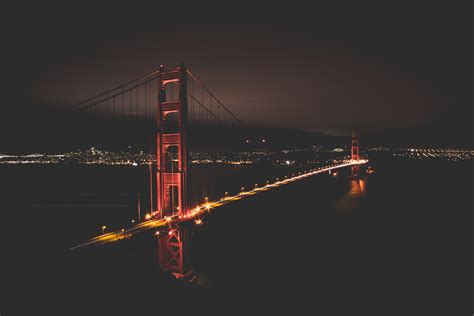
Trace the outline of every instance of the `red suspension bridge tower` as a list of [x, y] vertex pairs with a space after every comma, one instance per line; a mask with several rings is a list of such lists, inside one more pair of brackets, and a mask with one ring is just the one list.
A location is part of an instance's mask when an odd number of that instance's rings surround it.
[[[356, 160], [357, 162], [360, 158], [359, 153], [359, 148], [358, 135], [356, 132], [352, 132], [351, 154], [351, 160]], [[352, 177], [357, 177], [359, 174], [359, 165], [353, 165], [351, 168]]]
[[[178, 215], [178, 219], [186, 216], [187, 208], [187, 159], [186, 130], [188, 119], [188, 112], [186, 78], [187, 74], [185, 66], [182, 65], [176, 68], [165, 71], [161, 66], [159, 77], [159, 90], [157, 116], [157, 132], [156, 136], [157, 152], [156, 187], [156, 195], [157, 215], [162, 218]], [[188, 261], [188, 232], [187, 223], [173, 220], [173, 226], [169, 226], [168, 233], [158, 236], [159, 256], [160, 267], [165, 271], [169, 271], [179, 278], [186, 276], [191, 272]], [[174, 93], [177, 89], [178, 93]]]

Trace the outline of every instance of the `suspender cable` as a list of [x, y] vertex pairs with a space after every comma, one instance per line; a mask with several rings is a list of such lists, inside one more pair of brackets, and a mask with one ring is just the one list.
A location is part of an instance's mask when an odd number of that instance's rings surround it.
[[160, 70], [155, 70], [143, 76], [118, 86], [100, 94], [80, 102], [70, 107], [73, 108], [81, 107], [87, 103], [92, 103], [92, 101], [109, 93], [111, 93], [119, 89], [121, 89], [125, 88], [125, 87], [138, 82], [145, 79], [153, 76], [159, 74]]

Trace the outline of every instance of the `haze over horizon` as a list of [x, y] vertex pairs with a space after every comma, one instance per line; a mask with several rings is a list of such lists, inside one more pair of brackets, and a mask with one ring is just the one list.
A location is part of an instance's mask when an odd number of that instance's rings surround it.
[[[426, 128], [446, 135], [448, 140], [470, 143], [471, 103], [465, 91], [464, 79], [469, 76], [469, 51], [462, 40], [467, 29], [460, 17], [466, 10], [461, 6], [430, 3], [394, 4], [388, 7], [375, 4], [347, 4], [343, 5], [319, 5], [311, 10], [304, 10], [296, 5], [288, 7], [251, 5], [251, 10], [233, 8], [217, 16], [204, 5], [198, 10], [180, 10], [168, 8], [180, 16], [154, 13], [163, 11], [165, 7], [145, 11], [119, 7], [74, 7], [41, 5], [27, 12], [11, 8], [16, 32], [6, 34], [7, 48], [0, 53], [6, 64], [5, 77], [9, 79], [4, 86], [7, 103], [2, 116], [2, 133], [35, 133], [49, 125], [47, 106], [65, 107], [158, 68], [161, 63], [170, 68], [184, 61], [243, 122], [250, 124], [319, 131], [332, 135], [347, 134], [351, 129], [371, 132], [395, 128]], [[24, 112], [41, 115], [41, 124]], [[28, 27], [22, 21], [33, 23], [35, 28]]]

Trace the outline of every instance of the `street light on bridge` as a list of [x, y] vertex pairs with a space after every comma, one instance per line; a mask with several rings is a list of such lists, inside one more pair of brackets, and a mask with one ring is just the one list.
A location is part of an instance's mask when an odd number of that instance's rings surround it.
[[199, 218], [197, 219], [193, 222], [197, 225], [202, 225], [203, 223], [202, 219]]

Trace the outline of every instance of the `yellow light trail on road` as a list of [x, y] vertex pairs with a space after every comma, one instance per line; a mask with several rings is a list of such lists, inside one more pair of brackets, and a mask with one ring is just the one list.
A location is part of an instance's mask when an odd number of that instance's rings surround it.
[[77, 246], [70, 248], [72, 250], [90, 245], [108, 243], [118, 241], [132, 236], [137, 233], [152, 229], [166, 226], [169, 222], [176, 221], [187, 221], [203, 214], [206, 212], [234, 201], [240, 200], [248, 196], [254, 195], [260, 192], [265, 191], [305, 178], [332, 170], [355, 165], [367, 164], [368, 160], [349, 160], [344, 163], [337, 165], [333, 165], [300, 173], [300, 174], [281, 180], [277, 180], [273, 183], [266, 184], [260, 187], [257, 186], [250, 190], [246, 191], [242, 191], [235, 195], [227, 195], [219, 200], [203, 203], [188, 211], [186, 215], [180, 217], [178, 214], [160, 219], [150, 219], [135, 225], [127, 229], [123, 229], [93, 237], [86, 242]]

